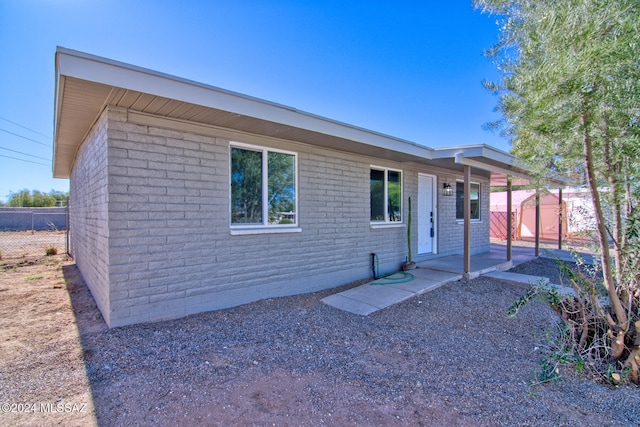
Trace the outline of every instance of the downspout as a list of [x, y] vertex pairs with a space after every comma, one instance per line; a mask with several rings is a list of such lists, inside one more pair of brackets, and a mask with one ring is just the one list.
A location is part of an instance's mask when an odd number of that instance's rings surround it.
[[375, 261], [376, 259], [376, 255], [375, 253], [371, 253], [371, 267], [373, 275], [374, 280], [376, 280], [378, 279], [376, 269], [376, 265]]

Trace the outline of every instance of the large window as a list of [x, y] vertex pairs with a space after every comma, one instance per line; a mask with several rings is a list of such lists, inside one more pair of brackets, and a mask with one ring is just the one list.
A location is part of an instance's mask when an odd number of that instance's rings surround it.
[[[471, 220], [480, 220], [480, 184], [476, 183], [470, 183], [470, 188]], [[460, 220], [464, 219], [464, 182], [457, 182], [456, 187], [456, 219]]]
[[372, 222], [388, 222], [393, 223], [402, 222], [402, 213], [401, 209], [402, 203], [402, 182], [401, 171], [372, 167], [370, 171], [370, 200], [371, 214], [370, 218]]
[[270, 226], [293, 225], [297, 224], [296, 204], [296, 154], [287, 152], [272, 150], [260, 147], [236, 144], [231, 146], [231, 224], [237, 226]]

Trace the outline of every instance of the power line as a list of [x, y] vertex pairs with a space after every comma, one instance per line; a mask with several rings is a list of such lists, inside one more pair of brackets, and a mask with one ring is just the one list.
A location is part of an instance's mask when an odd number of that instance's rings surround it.
[[13, 157], [2, 155], [0, 155], [0, 157], [3, 157], [15, 160], [17, 160], [30, 163], [37, 164], [37, 165], [50, 166], [49, 164], [45, 164], [28, 160], [21, 159]]
[[50, 135], [46, 135], [44, 134], [17, 123], [3, 117], [0, 117], [0, 119], [4, 120], [17, 126], [30, 131], [31, 132], [38, 134], [45, 137], [50, 138]]
[[49, 158], [45, 158], [37, 156], [22, 152], [6, 148], [2, 147], [0, 147], [0, 149], [2, 149], [8, 151], [9, 151], [23, 155], [40, 159], [45, 160], [50, 160]]
[[0, 129], [0, 131], [2, 131], [10, 134], [28, 140], [48, 147], [49, 145], [27, 137], [8, 131], [4, 129]]

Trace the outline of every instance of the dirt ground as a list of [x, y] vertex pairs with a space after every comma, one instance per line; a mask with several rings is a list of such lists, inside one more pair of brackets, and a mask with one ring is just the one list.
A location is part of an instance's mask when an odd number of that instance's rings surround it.
[[[0, 389], [0, 425], [96, 425], [91, 389], [86, 373], [82, 347], [77, 326], [77, 318], [71, 303], [71, 294], [79, 293], [91, 298], [84, 286], [72, 274], [66, 276], [65, 272], [74, 271], [72, 261], [66, 256], [48, 256], [9, 258], [0, 259], [0, 329], [2, 336], [0, 343], [0, 376], [2, 385]], [[20, 383], [20, 388], [11, 386]]]
[[28, 230], [26, 231], [0, 231], [0, 258], [10, 259], [44, 255], [47, 249], [55, 249], [58, 254], [66, 253], [67, 245], [67, 235], [66, 231], [34, 231]]
[[[93, 378], [89, 379], [90, 362], [100, 349], [91, 346], [91, 340], [84, 341], [83, 336], [110, 333], [72, 260], [66, 256], [33, 256], [0, 260], [0, 328], [2, 332], [0, 370], [0, 426], [12, 426], [197, 425], [287, 425], [292, 426], [315, 425], [391, 425], [402, 417], [420, 418], [419, 414], [394, 411], [392, 402], [356, 416], [358, 409], [346, 404], [328, 404], [320, 410], [308, 411], [304, 396], [310, 392], [319, 398], [336, 393], [336, 379], [321, 374], [280, 370], [247, 378], [231, 386], [222, 383], [219, 387], [203, 387], [203, 383], [171, 384], [160, 390], [155, 387], [156, 379], [144, 378], [150, 372], [130, 372], [127, 379], [100, 391], [100, 408], [94, 407], [94, 389], [101, 389], [100, 373], [94, 372]], [[465, 417], [455, 416], [437, 406], [425, 402], [424, 412], [448, 425], [462, 425]], [[370, 405], [357, 383], [347, 381], [340, 381], [338, 395], [354, 395], [364, 399], [366, 406]], [[205, 364], [214, 369], [223, 369], [236, 362], [220, 354], [208, 354]], [[381, 369], [382, 363], [401, 362], [401, 358], [392, 354], [379, 353], [376, 357], [380, 365], [371, 369]], [[259, 356], [245, 362], [254, 367], [262, 363]], [[105, 417], [99, 413], [111, 413], [113, 418]], [[107, 371], [112, 370], [107, 366], [100, 366]], [[140, 402], [147, 402], [142, 408]]]
[[72, 260], [63, 255], [0, 259], [0, 426], [136, 426], [220, 425], [337, 426], [427, 425], [446, 426], [505, 425], [640, 425], [640, 393], [637, 387], [615, 389], [563, 371], [563, 381], [531, 387], [531, 380], [542, 356], [540, 344], [556, 323], [554, 314], [539, 304], [523, 309], [518, 320], [506, 319], [505, 310], [522, 293], [522, 289], [496, 287], [496, 283], [482, 278], [445, 287], [367, 317], [341, 312], [321, 303], [319, 299], [337, 290], [269, 300], [171, 321], [108, 329]]

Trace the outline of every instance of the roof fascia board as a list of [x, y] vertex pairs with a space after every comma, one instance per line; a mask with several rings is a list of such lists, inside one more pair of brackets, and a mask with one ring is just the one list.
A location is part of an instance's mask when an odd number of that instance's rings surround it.
[[[470, 145], [472, 146], [448, 147], [440, 149], [434, 149], [434, 158], [454, 157], [456, 163], [463, 164], [467, 164], [474, 167], [510, 176], [517, 177], [530, 181], [534, 180], [532, 176], [526, 173], [527, 167], [520, 165], [519, 158], [511, 154], [487, 145]], [[575, 185], [571, 179], [555, 174], [546, 177], [546, 181], [552, 184], [562, 186], [566, 186]], [[503, 167], [486, 164], [478, 160], [470, 159], [469, 157], [488, 159], [506, 165]], [[515, 171], [504, 167], [515, 167], [522, 170], [523, 172]]]
[[475, 145], [451, 147], [439, 148], [434, 149], [434, 158], [455, 157], [457, 153], [462, 153], [466, 157], [481, 157], [512, 166], [517, 160], [517, 158], [511, 154], [482, 143], [481, 145]]
[[466, 165], [491, 172], [499, 173], [508, 176], [516, 177], [528, 180], [531, 180], [531, 177], [525, 174], [521, 173], [501, 167], [496, 166], [487, 164], [477, 160], [468, 158], [463, 155], [465, 154], [458, 152], [455, 157], [455, 163]]
[[[56, 166], [58, 163], [56, 155], [57, 149], [58, 129], [62, 107], [62, 97], [61, 95], [64, 91], [65, 78], [56, 72], [56, 78], [54, 92], [54, 112], [53, 135], [54, 135], [52, 147], [52, 173], [54, 177], [59, 177], [58, 169]], [[56, 71], [58, 68], [58, 62], [56, 59]]]
[[124, 63], [64, 48], [58, 47], [56, 57], [58, 81], [62, 76], [67, 76], [130, 90], [204, 106], [286, 125], [368, 144], [391, 150], [405, 153], [428, 159], [432, 159], [433, 149], [411, 142], [318, 116], [278, 104], [162, 73]]

